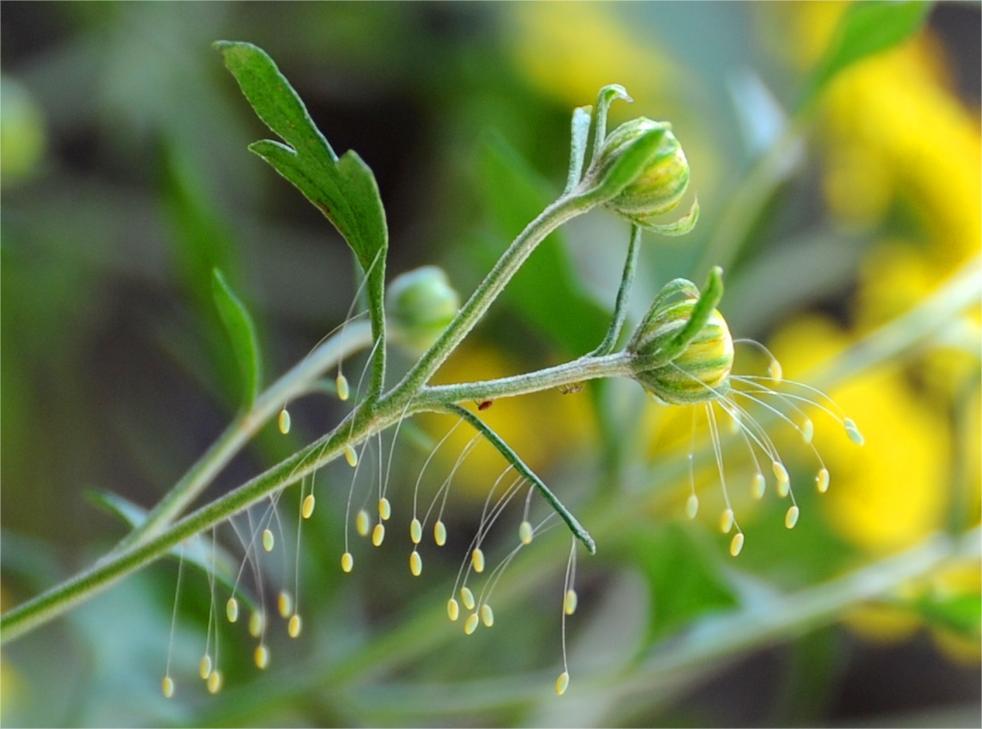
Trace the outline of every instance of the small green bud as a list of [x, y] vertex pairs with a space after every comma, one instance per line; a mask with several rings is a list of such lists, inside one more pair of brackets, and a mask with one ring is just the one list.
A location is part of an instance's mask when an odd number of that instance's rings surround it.
[[424, 266], [396, 277], [389, 286], [386, 298], [387, 313], [395, 336], [401, 343], [412, 349], [422, 351], [428, 348], [438, 337], [455, 316], [459, 308], [459, 298], [457, 292], [452, 288], [444, 271], [437, 266]]
[[668, 123], [655, 121], [642, 117], [626, 122], [618, 127], [606, 138], [589, 174], [594, 179], [602, 179], [623, 152], [640, 137], [654, 130], [664, 129], [655, 157], [630, 184], [605, 204], [610, 209], [643, 226], [652, 224], [655, 217], [675, 209], [680, 203], [687, 189], [689, 181], [689, 166], [681, 146]]
[[[677, 356], [666, 363], [636, 374], [636, 379], [650, 392], [663, 402], [675, 404], [694, 403], [712, 400], [728, 390], [728, 378], [733, 364], [734, 354], [733, 342], [725, 320], [718, 310], [714, 309], [702, 329]], [[636, 332], [628, 347], [629, 351], [642, 356], [654, 356], [665, 349], [668, 342], [685, 326], [693, 312], [697, 299], [687, 298], [679, 302], [666, 304], [649, 314]]]

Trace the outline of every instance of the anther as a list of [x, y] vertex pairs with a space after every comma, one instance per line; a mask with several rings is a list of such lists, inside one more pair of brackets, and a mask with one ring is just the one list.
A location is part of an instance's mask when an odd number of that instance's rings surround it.
[[447, 612], [449, 619], [453, 622], [457, 621], [459, 614], [459, 605], [455, 598], [451, 597], [447, 603]]
[[410, 571], [413, 576], [420, 576], [422, 569], [422, 562], [421, 557], [418, 551], [414, 549], [411, 553], [409, 560]]
[[381, 520], [386, 521], [390, 519], [391, 515], [391, 502], [385, 497], [381, 497], [378, 502], [378, 513]]
[[447, 538], [447, 533], [445, 524], [439, 519], [435, 522], [433, 531], [434, 541], [436, 545], [441, 547], [445, 545]]
[[485, 558], [482, 550], [478, 547], [472, 551], [471, 559], [472, 567], [476, 573], [481, 573], [484, 571], [485, 563]]
[[864, 438], [855, 423], [851, 418], [845, 418], [843, 422], [847, 435], [854, 444], [861, 446], [864, 444]]
[[768, 375], [776, 382], [781, 382], [783, 378], [783, 371], [779, 361], [776, 358], [771, 360], [768, 366]]
[[570, 679], [568, 672], [564, 671], [557, 678], [555, 684], [555, 691], [558, 696], [562, 696], [568, 688]]
[[818, 472], [816, 476], [816, 488], [820, 493], [824, 493], [828, 492], [830, 476], [828, 470], [823, 467]]
[[290, 414], [285, 407], [281, 409], [278, 418], [278, 427], [281, 433], [285, 435], [290, 432], [291, 424]]
[[566, 615], [573, 615], [577, 609], [578, 603], [578, 595], [574, 589], [570, 589], [566, 591], [564, 598], [563, 608]]
[[340, 372], [339, 372], [336, 378], [336, 390], [339, 401], [347, 401], [350, 393], [349, 384], [346, 377]]
[[308, 494], [304, 499], [302, 503], [301, 515], [305, 519], [310, 519], [314, 511], [315, 505], [315, 498], [313, 494]]
[[230, 597], [226, 604], [226, 616], [229, 622], [233, 623], [237, 622], [239, 614], [239, 605], [237, 599], [234, 597]]
[[460, 591], [461, 600], [464, 607], [468, 610], [472, 610], [475, 605], [475, 601], [473, 593], [468, 587], [464, 586]]
[[286, 618], [292, 613], [292, 608], [293, 604], [291, 594], [285, 591], [280, 591], [277, 600], [278, 611], [281, 617]]
[[214, 670], [209, 676], [207, 680], [207, 689], [210, 694], [216, 694], [221, 690], [222, 684], [222, 675], [218, 670]]
[[356, 516], [355, 523], [355, 527], [358, 534], [363, 537], [368, 536], [370, 529], [370, 518], [368, 513], [365, 509], [361, 509]]
[[519, 538], [522, 544], [527, 545], [533, 541], [533, 529], [531, 523], [527, 520], [523, 520], [519, 526]]
[[210, 655], [206, 654], [202, 656], [199, 662], [199, 676], [206, 681], [212, 672], [212, 661]]
[[353, 555], [349, 552], [344, 552], [341, 557], [340, 563], [342, 571], [346, 573], [350, 573], [352, 571], [354, 562]]
[[410, 537], [413, 544], [420, 544], [422, 537], [422, 526], [419, 520], [414, 517], [410, 524]]
[[786, 512], [784, 522], [787, 529], [791, 529], [795, 527], [799, 517], [799, 507], [793, 504]]
[[269, 663], [269, 651], [266, 645], [261, 643], [255, 647], [253, 656], [256, 667], [262, 670], [266, 669]]
[[742, 532], [738, 532], [732, 537], [729, 549], [731, 556], [736, 557], [741, 553], [744, 545], [744, 535]]
[[464, 626], [464, 631], [466, 635], [470, 635], [475, 632], [479, 624], [479, 617], [476, 612], [470, 614], [465, 621]]
[[784, 465], [779, 461], [774, 461], [772, 465], [773, 472], [777, 480], [777, 492], [780, 497], [786, 497], [790, 490], [790, 486], [789, 475]]
[[162, 680], [161, 685], [162, 693], [164, 697], [169, 699], [173, 697], [175, 690], [175, 685], [173, 679], [169, 675], [165, 675]]
[[751, 489], [752, 496], [756, 499], [761, 499], [765, 495], [766, 489], [766, 481], [762, 473], [756, 472], [752, 478]]
[[383, 543], [385, 534], [385, 526], [380, 522], [374, 526], [371, 539], [373, 546], [378, 547]]
[[248, 632], [253, 637], [259, 637], [262, 633], [265, 626], [265, 618], [262, 612], [257, 611], [253, 611], [250, 615], [248, 626]]
[[720, 531], [725, 534], [730, 532], [733, 527], [735, 519], [733, 510], [731, 508], [727, 508], [721, 513], [719, 524]]
[[814, 434], [814, 425], [810, 418], [806, 418], [801, 425], [801, 434], [803, 439], [806, 444], [810, 444], [812, 442]]
[[274, 535], [271, 529], [267, 528], [262, 531], [262, 544], [265, 551], [269, 552], [273, 551], [275, 544], [275, 540]]
[[353, 468], [357, 466], [358, 460], [357, 454], [354, 448], [349, 444], [344, 445], [344, 457], [349, 466]]
[[699, 508], [699, 500], [696, 494], [690, 494], [686, 502], [685, 513], [688, 518], [693, 519], [697, 516]]
[[296, 612], [290, 618], [288, 622], [288, 635], [292, 638], [298, 638], [302, 629], [302, 621], [300, 616]]
[[493, 611], [489, 604], [486, 603], [481, 606], [480, 613], [480, 619], [486, 627], [492, 627], [494, 623], [494, 618]]

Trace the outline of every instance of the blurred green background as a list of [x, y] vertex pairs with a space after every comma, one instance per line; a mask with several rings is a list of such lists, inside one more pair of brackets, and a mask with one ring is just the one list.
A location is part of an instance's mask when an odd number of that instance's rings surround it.
[[[750, 501], [747, 468], [735, 448], [726, 468], [748, 545], [734, 561], [714, 525], [721, 505], [713, 470], [700, 458], [697, 476], [706, 518], [683, 523], [690, 413], [652, 404], [628, 381], [495, 403], [487, 419], [555, 488], [599, 539], [599, 555], [578, 562], [579, 611], [567, 623], [572, 684], [561, 700], [550, 689], [560, 665], [559, 618], [567, 541], [556, 529], [515, 561], [495, 594], [496, 625], [465, 639], [441, 607], [501, 460], [482, 446], [463, 465], [448, 506], [449, 546], [426, 551], [423, 578], [409, 577], [403, 531], [413, 482], [429, 446], [451, 423], [429, 418], [394, 451], [395, 535], [377, 552], [359, 542], [352, 576], [337, 569], [348, 469], [334, 464], [318, 478], [318, 512], [304, 527], [301, 554], [302, 640], [291, 641], [277, 620], [265, 674], [252, 668], [252, 644], [241, 624], [220, 629], [224, 692], [210, 697], [194, 672], [205, 641], [209, 592], [202, 574], [185, 569], [171, 671], [179, 688], [171, 702], [160, 696], [177, 563], [155, 564], [57, 622], [3, 648], [1, 721], [12, 725], [966, 725], [980, 724], [979, 554], [965, 561], [932, 539], [979, 524], [979, 306], [932, 320], [922, 301], [945, 301], [945, 283], [980, 251], [979, 4], [939, 3], [912, 39], [850, 67], [826, 87], [812, 110], [788, 120], [846, 5], [837, 3], [424, 4], [4, 3], [2, 24], [2, 604], [8, 608], [92, 562], [124, 534], [125, 526], [93, 504], [86, 492], [106, 488], [148, 508], [174, 483], [234, 415], [238, 376], [210, 295], [210, 270], [219, 265], [256, 317], [270, 379], [291, 366], [344, 317], [355, 288], [351, 256], [324, 219], [244, 147], [265, 134], [209, 44], [219, 38], [251, 40], [273, 55], [337, 150], [356, 148], [377, 175], [391, 231], [389, 274], [438, 263], [466, 295], [508, 242], [563, 186], [570, 109], [591, 102], [602, 84], [621, 82], [637, 102], [613, 107], [614, 123], [641, 114], [671, 121], [689, 159], [704, 218], [686, 239], [645, 241], [631, 312], [636, 322], [661, 284], [677, 275], [700, 279], [710, 263], [727, 268], [725, 313], [735, 336], [757, 337], [774, 348], [788, 375], [823, 384], [865, 431], [865, 449], [852, 448], [831, 421], [817, 418], [816, 442], [832, 473], [832, 490], [821, 499], [806, 487], [814, 468], [808, 449], [772, 425], [799, 488], [803, 519], [788, 533], [778, 500]], [[530, 371], [583, 353], [601, 337], [626, 248], [627, 226], [596, 212], [544, 246], [438, 378], [448, 383]], [[292, 406], [294, 430], [284, 439], [271, 424], [205, 495], [230, 489], [324, 431], [346, 411], [336, 400], [316, 396]], [[914, 311], [900, 333], [923, 329], [897, 357], [862, 359], [890, 321]], [[467, 440], [461, 429], [435, 459], [425, 486], [431, 494]], [[490, 537], [490, 555], [505, 554], [520, 516], [509, 512]], [[270, 590], [293, 579], [275, 554], [264, 566]], [[297, 504], [295, 488], [280, 503], [290, 544]], [[870, 602], [847, 576], [857, 569], [866, 584], [886, 583]], [[242, 554], [227, 526], [218, 540]]]

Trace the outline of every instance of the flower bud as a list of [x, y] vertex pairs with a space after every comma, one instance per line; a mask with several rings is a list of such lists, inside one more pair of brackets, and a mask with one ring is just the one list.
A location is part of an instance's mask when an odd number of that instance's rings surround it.
[[642, 117], [623, 123], [606, 138], [589, 174], [596, 179], [601, 179], [625, 150], [641, 136], [657, 129], [665, 129], [656, 155], [637, 177], [620, 192], [606, 203], [606, 207], [641, 225], [650, 224], [653, 218], [677, 208], [689, 184], [689, 166], [680, 144], [667, 123], [655, 121]]
[[[714, 399], [728, 390], [728, 377], [733, 364], [734, 352], [732, 339], [726, 322], [718, 310], [714, 309], [699, 332], [678, 355], [666, 363], [636, 374], [635, 378], [650, 392], [664, 402], [674, 404], [695, 403]], [[697, 300], [692, 297], [679, 302], [668, 304], [649, 314], [636, 332], [629, 346], [629, 350], [641, 356], [655, 355], [664, 350], [667, 344], [686, 324], [691, 316]]]
[[459, 308], [459, 298], [457, 292], [452, 288], [444, 271], [437, 266], [424, 266], [396, 277], [389, 286], [386, 298], [387, 313], [395, 336], [403, 345], [422, 352], [432, 344], [455, 316]]

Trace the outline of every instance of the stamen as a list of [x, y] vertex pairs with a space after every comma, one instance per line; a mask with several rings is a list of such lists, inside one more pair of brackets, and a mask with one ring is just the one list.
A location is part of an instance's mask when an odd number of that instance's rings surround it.
[[726, 508], [721, 514], [719, 524], [720, 531], [725, 534], [730, 532], [733, 527], [735, 519], [733, 510], [730, 508]]
[[202, 657], [199, 662], [199, 676], [206, 681], [212, 672], [212, 661], [210, 655], [206, 653]]
[[357, 533], [363, 537], [368, 537], [370, 530], [370, 518], [368, 512], [364, 509], [360, 509], [356, 517], [355, 524]]
[[492, 627], [494, 623], [494, 617], [492, 609], [489, 604], [485, 603], [480, 607], [480, 619], [486, 627]]
[[555, 684], [555, 691], [558, 696], [562, 696], [568, 688], [570, 679], [568, 671], [563, 671], [557, 678]]
[[466, 610], [473, 610], [475, 605], [475, 600], [472, 591], [464, 585], [460, 590], [461, 601]]
[[699, 508], [699, 500], [695, 490], [694, 467], [695, 433], [695, 420], [696, 408], [691, 408], [690, 446], [687, 459], [690, 490], [690, 494], [686, 503], [686, 514], [689, 519], [693, 519], [697, 516]]
[[563, 599], [563, 608], [561, 614], [561, 640], [563, 667], [563, 671], [557, 679], [555, 686], [556, 695], [563, 695], [567, 689], [569, 684], [569, 678], [566, 641], [567, 596], [572, 587], [571, 580], [576, 551], [576, 543], [575, 538], [571, 542], [571, 547], [564, 580]]
[[161, 684], [161, 688], [163, 696], [168, 699], [173, 697], [175, 690], [175, 685], [173, 680], [170, 675], [165, 675], [162, 680]]
[[777, 493], [782, 498], [787, 497], [790, 491], [790, 484], [789, 475], [784, 465], [779, 461], [775, 460], [772, 464], [772, 469], [777, 481]]
[[699, 507], [699, 500], [697, 495], [693, 493], [687, 498], [685, 510], [686, 516], [690, 519], [695, 519], [698, 513]]
[[434, 541], [437, 546], [441, 547], [445, 545], [447, 538], [447, 532], [446, 527], [443, 521], [438, 519], [435, 523], [433, 531]]
[[821, 468], [816, 476], [816, 487], [819, 493], [825, 493], [828, 491], [830, 478], [829, 471], [825, 468]]
[[292, 638], [298, 638], [302, 629], [302, 621], [300, 615], [295, 612], [290, 618], [288, 622], [288, 635]]
[[422, 571], [422, 560], [418, 551], [414, 549], [411, 553], [409, 560], [410, 571], [413, 576], [419, 576]]
[[484, 571], [485, 563], [485, 558], [482, 550], [478, 547], [472, 551], [471, 560], [472, 567], [476, 573], [481, 573]]
[[262, 543], [263, 547], [266, 552], [272, 552], [275, 546], [275, 538], [271, 528], [265, 528], [262, 533]]
[[743, 531], [735, 533], [731, 540], [729, 549], [731, 556], [736, 557], [741, 553], [744, 545], [744, 534]]
[[385, 534], [385, 526], [379, 521], [373, 528], [371, 540], [374, 547], [380, 547], [383, 542]]
[[278, 611], [282, 618], [288, 618], [292, 612], [293, 602], [292, 598], [289, 592], [281, 590], [278, 595], [277, 601]]
[[206, 684], [208, 692], [213, 695], [218, 693], [222, 687], [222, 676], [219, 670], [215, 670], [208, 676]]
[[799, 508], [795, 505], [791, 505], [786, 512], [784, 522], [787, 529], [793, 529], [797, 523], [799, 516]]
[[775, 382], [780, 383], [783, 379], [783, 370], [778, 360], [775, 358], [771, 360], [768, 366], [768, 374]]
[[457, 621], [459, 614], [459, 605], [457, 601], [452, 596], [447, 603], [447, 612], [449, 619], [453, 622]]
[[[413, 493], [413, 520], [410, 527], [411, 540], [415, 544], [419, 544], [422, 538], [423, 524], [417, 517], [418, 509], [418, 494], [423, 475], [436, 453], [455, 431], [464, 420], [460, 417], [429, 453], [420, 470], [415, 483]], [[442, 520], [438, 519], [434, 524], [433, 533], [435, 543], [439, 546], [443, 546], [446, 541], [446, 528]], [[433, 506], [432, 502], [424, 517], [424, 523], [428, 518]]]
[[527, 520], [523, 520], [519, 526], [519, 538], [522, 544], [527, 545], [531, 543], [533, 539], [533, 531], [531, 523]]
[[312, 492], [303, 499], [301, 514], [304, 519], [310, 519], [314, 511], [315, 505], [315, 498]]
[[349, 466], [353, 468], [357, 466], [358, 462], [358, 457], [356, 451], [350, 444], [346, 444], [343, 450], [345, 459]]
[[349, 399], [350, 391], [349, 384], [347, 379], [339, 369], [336, 379], [336, 390], [339, 401], [346, 401]]
[[564, 611], [566, 615], [573, 615], [575, 612], [578, 605], [578, 595], [574, 589], [571, 588], [566, 591], [564, 601]]
[[378, 502], [378, 512], [381, 520], [386, 521], [391, 518], [391, 502], [385, 497], [381, 497]]
[[254, 649], [254, 662], [257, 668], [264, 670], [268, 667], [269, 661], [269, 651], [266, 645], [261, 643]]
[[226, 604], [226, 617], [230, 623], [236, 623], [239, 615], [239, 604], [235, 597], [230, 597]]
[[346, 573], [350, 573], [352, 571], [354, 563], [353, 556], [350, 552], [344, 552], [341, 557], [340, 563], [342, 571]]
[[851, 418], [845, 418], [843, 422], [847, 435], [854, 444], [861, 446], [864, 444], [864, 438], [855, 423]]
[[753, 498], [758, 499], [756, 500], [762, 499], [766, 492], [766, 480], [762, 473], [758, 471], [752, 476], [751, 491]]
[[414, 517], [410, 524], [410, 537], [411, 541], [414, 545], [418, 545], [421, 541], [422, 537], [422, 526], [419, 520]]
[[162, 689], [163, 695], [167, 698], [172, 698], [175, 689], [174, 682], [170, 675], [170, 667], [173, 650], [174, 637], [181, 584], [183, 572], [184, 550], [184, 546], [182, 542], [179, 552], [179, 560], [171, 622], [168, 640], [168, 645], [164, 676], [162, 680]]
[[806, 444], [811, 444], [814, 434], [814, 426], [812, 420], [809, 418], [805, 418], [801, 426], [800, 431], [803, 439]]
[[258, 637], [263, 633], [265, 626], [265, 618], [262, 612], [255, 610], [251, 613], [248, 625], [248, 632], [253, 637]]
[[466, 635], [470, 635], [474, 633], [479, 624], [479, 615], [475, 612], [469, 615], [465, 621], [464, 626], [464, 631]]
[[279, 413], [278, 418], [278, 426], [280, 433], [284, 435], [289, 434], [291, 426], [291, 420], [290, 415], [286, 407], [283, 407]]

